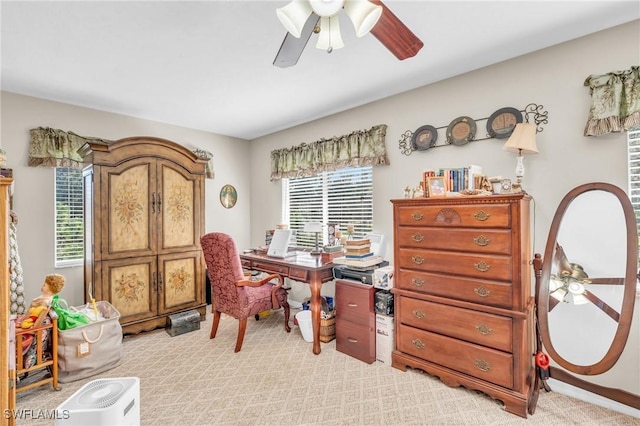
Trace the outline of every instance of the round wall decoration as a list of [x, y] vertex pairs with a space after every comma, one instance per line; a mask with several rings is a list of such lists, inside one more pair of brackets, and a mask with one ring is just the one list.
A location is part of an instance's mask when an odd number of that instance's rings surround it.
[[231, 185], [228, 184], [223, 186], [220, 192], [220, 201], [223, 206], [228, 209], [234, 207], [237, 201], [237, 192], [235, 188]]
[[437, 139], [438, 133], [436, 128], [430, 125], [425, 125], [418, 128], [414, 133], [412, 137], [412, 145], [413, 149], [419, 151], [423, 151], [428, 149], [434, 146]]
[[476, 132], [476, 123], [470, 116], [462, 116], [453, 120], [449, 125], [447, 129], [447, 141], [452, 144], [459, 146], [464, 145], [470, 141], [474, 140]]
[[487, 122], [487, 132], [490, 137], [500, 139], [508, 138], [512, 133], [517, 123], [523, 123], [523, 116], [520, 110], [512, 107], [504, 107], [494, 112], [489, 118]]

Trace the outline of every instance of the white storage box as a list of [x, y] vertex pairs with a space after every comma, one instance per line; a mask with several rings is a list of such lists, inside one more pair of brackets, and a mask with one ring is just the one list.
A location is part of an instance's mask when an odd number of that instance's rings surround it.
[[394, 266], [390, 265], [375, 269], [373, 273], [373, 284], [375, 288], [387, 290], [393, 288], [394, 276]]
[[380, 314], [376, 314], [376, 360], [388, 365], [391, 366], [391, 354], [394, 348], [395, 337], [394, 332], [394, 317], [392, 317]]

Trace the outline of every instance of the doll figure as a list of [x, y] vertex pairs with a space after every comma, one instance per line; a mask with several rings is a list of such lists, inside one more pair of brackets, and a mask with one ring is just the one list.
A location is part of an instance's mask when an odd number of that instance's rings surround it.
[[45, 277], [45, 280], [41, 288], [41, 295], [32, 300], [26, 315], [23, 319], [20, 325], [22, 329], [27, 329], [32, 327], [47, 313], [52, 301], [53, 296], [61, 291], [65, 283], [65, 279], [64, 276], [57, 274], [50, 274]]

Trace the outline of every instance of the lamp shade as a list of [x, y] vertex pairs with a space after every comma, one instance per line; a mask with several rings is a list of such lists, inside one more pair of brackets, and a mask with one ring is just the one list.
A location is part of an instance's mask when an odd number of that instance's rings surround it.
[[320, 222], [309, 222], [304, 225], [304, 231], [307, 232], [322, 232], [323, 228], [323, 224]]
[[278, 18], [287, 31], [297, 38], [300, 38], [302, 30], [312, 11], [311, 6], [307, 0], [293, 0], [287, 5], [281, 8], [276, 9], [276, 13]]
[[329, 17], [334, 15], [338, 13], [342, 8], [346, 0], [308, 0], [312, 9], [315, 13], [321, 17]]
[[536, 134], [537, 128], [535, 124], [523, 123], [517, 123], [512, 134], [504, 145], [502, 149], [519, 153], [538, 153], [538, 150], [536, 146]]
[[382, 14], [383, 9], [381, 6], [372, 4], [367, 0], [346, 0], [344, 6], [345, 13], [349, 16], [354, 26], [357, 37], [361, 37], [367, 34], [377, 23]]
[[334, 17], [321, 17], [320, 24], [320, 31], [316, 47], [330, 52], [334, 49], [344, 48], [344, 43], [341, 36], [338, 16]]

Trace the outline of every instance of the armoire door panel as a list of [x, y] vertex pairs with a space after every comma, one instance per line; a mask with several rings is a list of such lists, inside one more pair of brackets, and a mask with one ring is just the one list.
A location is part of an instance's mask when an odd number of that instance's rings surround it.
[[111, 304], [119, 311], [121, 316], [120, 322], [128, 322], [143, 319], [156, 312], [157, 308], [157, 298], [156, 293], [158, 285], [157, 256], [149, 256], [132, 259], [126, 259], [102, 262], [103, 283], [109, 287], [104, 289]]
[[162, 188], [158, 188], [157, 199], [162, 213], [159, 222], [162, 237], [160, 251], [178, 248], [195, 249], [198, 236], [194, 235], [196, 227], [194, 219], [196, 209], [195, 202], [198, 197], [198, 188], [197, 181], [193, 176], [171, 163], [159, 161], [159, 174]]
[[160, 297], [159, 313], [175, 311], [175, 306], [186, 307], [195, 306], [202, 303], [201, 287], [198, 283], [203, 272], [201, 254], [200, 250], [191, 252], [179, 253], [169, 255], [158, 256], [160, 282], [158, 290]]
[[146, 159], [128, 161], [117, 167], [101, 169], [105, 176], [101, 180], [107, 185], [106, 200], [104, 207], [108, 212], [107, 219], [103, 221], [103, 235], [108, 236], [103, 241], [102, 259], [111, 259], [154, 254], [155, 248], [155, 220], [156, 214], [151, 203], [156, 179], [155, 160], [150, 161]]

